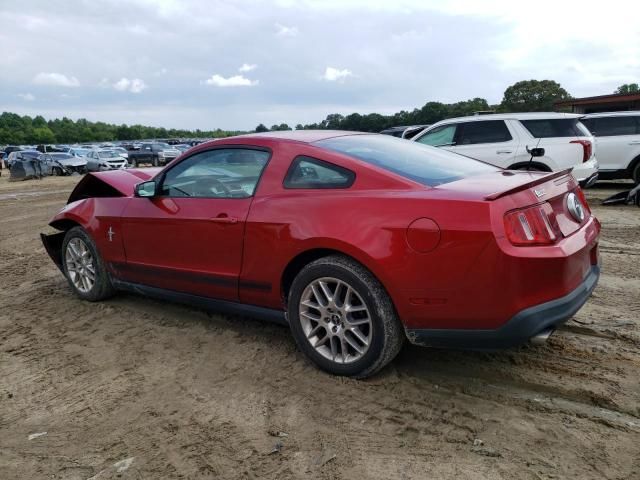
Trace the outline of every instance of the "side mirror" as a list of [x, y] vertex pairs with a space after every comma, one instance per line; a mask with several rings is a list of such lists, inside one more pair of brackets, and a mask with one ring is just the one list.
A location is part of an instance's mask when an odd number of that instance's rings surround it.
[[137, 184], [134, 189], [134, 197], [149, 198], [156, 196], [156, 181], [148, 181]]
[[543, 157], [545, 154], [545, 149], [543, 148], [535, 148], [529, 149], [527, 146], [527, 152], [533, 157]]

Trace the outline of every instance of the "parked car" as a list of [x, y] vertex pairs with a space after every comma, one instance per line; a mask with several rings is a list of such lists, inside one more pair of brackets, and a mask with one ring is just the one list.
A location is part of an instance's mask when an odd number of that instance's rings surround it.
[[376, 372], [396, 356], [405, 339], [419, 345], [497, 348], [543, 340], [584, 305], [599, 277], [598, 237], [600, 228], [574, 178], [566, 172], [508, 171], [439, 149], [383, 135], [309, 130], [257, 134], [221, 139], [198, 146], [162, 170], [129, 170], [86, 175], [73, 191], [66, 206], [49, 223], [61, 232], [41, 236], [47, 251], [66, 276], [73, 291], [83, 300], [103, 300], [120, 289], [288, 323], [300, 349], [324, 371], [363, 378]]
[[143, 143], [139, 149], [134, 151], [129, 151], [129, 162], [135, 167], [136, 167], [142, 164], [151, 164], [154, 166], [165, 165], [180, 155], [181, 151], [165, 143], [155, 142], [157, 143]]
[[53, 152], [51, 153], [43, 154], [39, 157], [41, 161], [45, 162], [51, 166], [47, 170], [48, 174], [56, 176], [66, 175], [75, 173], [82, 174], [87, 171], [87, 159], [83, 157], [77, 157], [69, 153], [57, 153]]
[[37, 159], [41, 152], [34, 150], [13, 150], [9, 155], [5, 161], [8, 168], [11, 168], [14, 162], [26, 160]]
[[78, 147], [74, 147], [70, 148], [69, 153], [76, 157], [86, 157], [88, 154], [92, 149], [88, 148]]
[[111, 149], [121, 156], [121, 157], [127, 160], [128, 160], [128, 152], [125, 148], [121, 147], [115, 147]]
[[[580, 121], [581, 115], [560, 113], [513, 113], [509, 114], [491, 114], [450, 119], [436, 123], [415, 136], [412, 140], [421, 143], [439, 147], [507, 169], [518, 170], [524, 169], [550, 172], [572, 168], [572, 173], [582, 186], [591, 186], [598, 179], [598, 162], [595, 155], [594, 140], [591, 134]], [[544, 155], [531, 160], [531, 156], [527, 149], [538, 148], [544, 149]]]
[[128, 168], [128, 162], [118, 153], [112, 149], [93, 149], [85, 157], [87, 162], [86, 167], [88, 172], [95, 172], [108, 170], [123, 169]]
[[587, 115], [581, 118], [582, 123], [589, 129], [596, 139], [600, 168], [599, 179], [632, 179], [636, 185], [640, 184], [640, 111], [628, 111], [626, 112], [596, 113]]
[[399, 138], [410, 139], [421, 131], [430, 126], [428, 125], [414, 125], [412, 126], [401, 126], [391, 127], [381, 131], [380, 133], [393, 136]]

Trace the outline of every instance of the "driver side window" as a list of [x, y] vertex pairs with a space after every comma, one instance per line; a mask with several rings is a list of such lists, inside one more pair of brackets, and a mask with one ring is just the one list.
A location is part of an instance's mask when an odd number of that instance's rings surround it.
[[197, 153], [177, 164], [166, 173], [160, 191], [162, 196], [177, 197], [216, 198], [247, 198], [253, 196], [260, 177], [270, 157], [270, 153], [262, 150], [239, 148], [222, 148]]

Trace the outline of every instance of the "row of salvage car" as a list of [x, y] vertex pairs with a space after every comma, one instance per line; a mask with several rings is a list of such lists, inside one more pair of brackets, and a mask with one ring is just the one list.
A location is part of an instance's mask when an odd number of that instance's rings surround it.
[[10, 180], [17, 181], [38, 178], [45, 176], [60, 176], [123, 169], [139, 166], [146, 163], [155, 166], [166, 164], [181, 154], [181, 150], [176, 149], [168, 145], [156, 142], [150, 142], [142, 145], [141, 149], [134, 151], [128, 151], [121, 147], [99, 148], [69, 148], [64, 151], [48, 151], [44, 153], [39, 150], [28, 148], [12, 151], [8, 156], [5, 162], [10, 171]]

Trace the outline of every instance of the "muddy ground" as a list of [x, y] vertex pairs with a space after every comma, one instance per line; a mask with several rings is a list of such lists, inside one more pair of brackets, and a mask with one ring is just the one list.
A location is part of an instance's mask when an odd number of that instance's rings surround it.
[[244, 318], [221, 316], [187, 307], [124, 294], [103, 303], [86, 303], [74, 297], [59, 271], [47, 257], [37, 237], [51, 216], [62, 206], [78, 177], [11, 183], [0, 177], [0, 480], [13, 479], [308, 478], [441, 479], [640, 478], [640, 209], [634, 207], [602, 208], [597, 201], [621, 189], [613, 183], [587, 191], [602, 226], [603, 275], [594, 296], [578, 314], [545, 345], [495, 353], [462, 352], [405, 347], [399, 357], [377, 377], [366, 381], [345, 380], [319, 372], [301, 356], [286, 328]]

